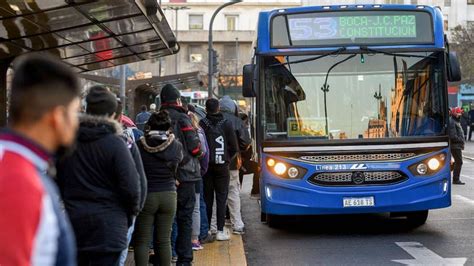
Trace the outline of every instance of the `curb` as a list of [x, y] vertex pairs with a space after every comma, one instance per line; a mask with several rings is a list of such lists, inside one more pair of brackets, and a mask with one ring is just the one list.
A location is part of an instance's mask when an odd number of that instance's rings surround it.
[[[246, 256], [245, 254], [243, 242], [242, 235], [235, 235], [230, 232], [231, 238], [229, 241], [217, 241], [208, 244], [204, 244], [204, 249], [193, 253], [194, 257], [193, 265], [198, 266], [247, 266]], [[227, 226], [228, 230], [230, 228]]]
[[465, 159], [472, 161], [474, 161], [474, 157], [467, 156], [463, 155], [462, 157]]

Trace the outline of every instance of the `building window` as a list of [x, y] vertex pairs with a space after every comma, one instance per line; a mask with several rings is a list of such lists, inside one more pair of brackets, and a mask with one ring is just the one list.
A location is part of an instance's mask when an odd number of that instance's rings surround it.
[[388, 0], [387, 3], [390, 4], [404, 4], [404, 0]]
[[229, 31], [233, 31], [237, 30], [238, 16], [239, 15], [226, 15], [227, 30]]
[[236, 60], [237, 58], [237, 54], [236, 45], [234, 44], [230, 45], [224, 45], [224, 60]]
[[449, 7], [451, 6], [451, 0], [444, 0], [444, 6]]
[[467, 0], [467, 4], [470, 5], [474, 5], [474, 0]]
[[418, 1], [416, 0], [411, 0], [410, 4], [411, 3], [413, 5], [417, 5], [418, 3]]
[[446, 18], [444, 21], [444, 31], [448, 31], [449, 27], [448, 29], [448, 21]]
[[192, 14], [190, 15], [189, 16], [189, 29], [192, 30], [202, 30], [203, 28], [203, 15]]
[[200, 45], [189, 45], [188, 48], [188, 54], [189, 62], [194, 63], [199, 63], [203, 61], [203, 57], [202, 48]]

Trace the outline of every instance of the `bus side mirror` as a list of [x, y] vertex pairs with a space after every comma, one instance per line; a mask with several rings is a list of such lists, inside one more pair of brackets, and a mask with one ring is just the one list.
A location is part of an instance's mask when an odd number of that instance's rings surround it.
[[456, 82], [461, 80], [461, 71], [459, 61], [455, 53], [453, 52], [449, 52], [448, 55], [447, 59], [448, 67], [448, 81], [452, 82]]
[[254, 88], [254, 76], [255, 64], [248, 64], [243, 66], [243, 76], [242, 93], [244, 97], [256, 97], [256, 94]]

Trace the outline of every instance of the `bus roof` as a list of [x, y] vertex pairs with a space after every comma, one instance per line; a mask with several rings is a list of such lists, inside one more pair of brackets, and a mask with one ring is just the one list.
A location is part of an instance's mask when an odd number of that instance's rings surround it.
[[[364, 11], [419, 11], [429, 13], [432, 20], [433, 32], [433, 42], [429, 44], [401, 44], [365, 45], [371, 48], [383, 49], [412, 50], [438, 50], [445, 49], [443, 16], [440, 9], [436, 7], [421, 5], [394, 5], [372, 4], [366, 4], [362, 5], [340, 5], [318, 6], [309, 6], [281, 9], [277, 9], [270, 11], [260, 12], [258, 24], [258, 35], [256, 53], [262, 55], [290, 54], [315, 53], [333, 50], [342, 46], [340, 45], [333, 45], [297, 47], [292, 47], [278, 48], [272, 47], [271, 38], [271, 24], [274, 17], [280, 15], [286, 15], [319, 12], [323, 13], [326, 12]], [[360, 45], [353, 46], [349, 45], [343, 45], [349, 50], [356, 50], [360, 49]]]

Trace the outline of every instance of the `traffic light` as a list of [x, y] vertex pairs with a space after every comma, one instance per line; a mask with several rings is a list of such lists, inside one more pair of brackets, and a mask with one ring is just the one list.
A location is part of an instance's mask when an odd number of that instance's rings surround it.
[[218, 71], [219, 73], [218, 66], [219, 64], [218, 59], [219, 57], [216, 50], [213, 49], [212, 52], [212, 60], [213, 70], [213, 74], [217, 73]]

